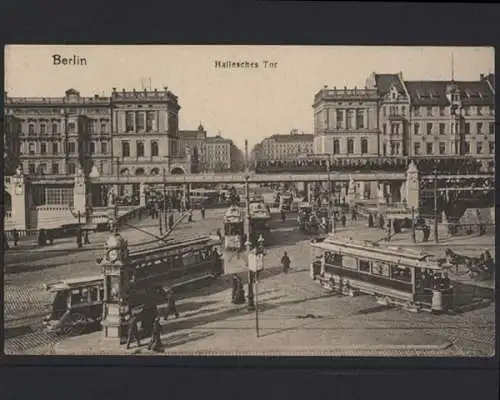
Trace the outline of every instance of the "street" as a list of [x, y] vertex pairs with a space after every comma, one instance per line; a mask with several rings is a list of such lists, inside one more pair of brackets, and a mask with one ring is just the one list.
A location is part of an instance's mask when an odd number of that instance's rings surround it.
[[[293, 214], [283, 224], [275, 211], [273, 221], [273, 243], [266, 249], [265, 266], [258, 288], [259, 320], [259, 338], [256, 333], [255, 313], [247, 311], [245, 306], [234, 306], [230, 300], [231, 287], [229, 274], [238, 273], [246, 281], [246, 265], [234, 253], [225, 252], [226, 275], [209, 285], [195, 289], [177, 302], [181, 318], [163, 322], [162, 342], [165, 348], [164, 354], [249, 354], [282, 355], [286, 354], [418, 356], [487, 356], [493, 354], [495, 341], [494, 302], [481, 304], [456, 315], [436, 315], [410, 312], [378, 305], [372, 296], [346, 297], [328, 293], [309, 277], [311, 254], [309, 243], [310, 237], [298, 231]], [[96, 345], [102, 333], [96, 332], [68, 339], [45, 332], [40, 324], [50, 305], [51, 296], [40, 287], [46, 282], [100, 273], [94, 259], [101, 254], [102, 244], [96, 239], [88, 250], [41, 252], [25, 255], [31, 258], [23, 264], [19, 259], [13, 263], [21, 268], [22, 272], [9, 271], [5, 276], [5, 351], [9, 354], [54, 354], [55, 348], [57, 354], [105, 354], [107, 350]], [[178, 238], [213, 232], [222, 225], [223, 209], [207, 210], [206, 219], [202, 220], [199, 212], [194, 212], [194, 223], [180, 223], [174, 234]], [[339, 235], [353, 236], [359, 239], [379, 240], [384, 234], [382, 230], [366, 228], [366, 220], [337, 229]], [[122, 233], [131, 245], [152, 239], [146, 233], [131, 229]], [[479, 237], [469, 246], [477, 252], [483, 247], [494, 248], [494, 237]], [[445, 243], [435, 246], [427, 246], [426, 250], [442, 254], [444, 248], [457, 246], [461, 253], [467, 247], [462, 243]], [[282, 273], [280, 260], [286, 250], [291, 259], [291, 270], [289, 274]], [[152, 227], [152, 219], [145, 219], [137, 227], [158, 234], [157, 227]], [[408, 235], [394, 238], [393, 245], [402, 246], [406, 244]], [[139, 354], [151, 354], [142, 347]], [[138, 353], [133, 347], [130, 354]]]

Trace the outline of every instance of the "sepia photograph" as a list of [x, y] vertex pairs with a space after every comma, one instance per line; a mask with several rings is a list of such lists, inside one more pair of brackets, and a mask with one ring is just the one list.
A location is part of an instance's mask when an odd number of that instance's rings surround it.
[[285, 356], [378, 357], [495, 357], [495, 58], [494, 47], [157, 45], [10, 45], [5, 47], [3, 252], [4, 348], [5, 355], [88, 356]]

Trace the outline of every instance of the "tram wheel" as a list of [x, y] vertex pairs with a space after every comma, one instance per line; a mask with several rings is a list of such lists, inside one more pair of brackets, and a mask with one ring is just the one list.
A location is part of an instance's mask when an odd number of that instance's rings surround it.
[[74, 336], [82, 334], [85, 330], [87, 326], [87, 317], [84, 315], [80, 313], [76, 313], [71, 315], [71, 320], [69, 325], [64, 328], [63, 329], [63, 333], [67, 335], [71, 335]]

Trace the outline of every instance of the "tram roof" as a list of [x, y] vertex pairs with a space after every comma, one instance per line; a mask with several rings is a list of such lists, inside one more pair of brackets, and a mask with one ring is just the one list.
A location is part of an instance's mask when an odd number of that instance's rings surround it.
[[68, 290], [83, 287], [95, 285], [103, 282], [103, 275], [95, 275], [93, 276], [89, 276], [85, 277], [68, 279], [55, 282], [47, 283], [49, 284], [44, 284], [45, 289], [51, 291]]
[[430, 259], [431, 255], [427, 253], [406, 248], [394, 247], [396, 246], [381, 247], [375, 242], [356, 240], [349, 237], [339, 237], [330, 235], [323, 241], [315, 243], [311, 243], [312, 247], [320, 248], [325, 250], [345, 252], [357, 256], [366, 257], [382, 261], [401, 264], [408, 266], [432, 269], [441, 270], [437, 262]]

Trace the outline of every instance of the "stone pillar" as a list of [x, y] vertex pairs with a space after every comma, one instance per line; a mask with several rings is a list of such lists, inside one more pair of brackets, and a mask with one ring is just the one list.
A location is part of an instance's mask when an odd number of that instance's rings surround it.
[[356, 184], [352, 177], [350, 179], [347, 191], [347, 197], [346, 202], [351, 206], [353, 206], [355, 204], [356, 200]]
[[140, 207], [145, 207], [146, 205], [146, 193], [145, 186], [144, 182], [141, 182], [140, 185], [139, 191]]
[[28, 197], [29, 195], [28, 182], [19, 167], [16, 173], [13, 177], [5, 177], [4, 180], [5, 188], [11, 196], [11, 212], [12, 226], [17, 229], [23, 230], [28, 228], [28, 216], [30, 203]]
[[416, 166], [412, 161], [409, 165], [406, 174], [406, 199], [407, 205], [409, 209], [414, 208], [417, 212], [419, 207], [420, 193], [419, 178], [419, 174], [418, 170]]
[[406, 181], [402, 181], [400, 185], [400, 196], [401, 202], [403, 202], [407, 201], [406, 196], [407, 195], [406, 190]]
[[74, 196], [74, 202], [73, 207], [76, 213], [80, 212], [83, 216], [85, 214], [87, 202], [86, 186], [85, 177], [81, 168], [78, 168], [76, 175], [75, 173]]
[[384, 205], [388, 202], [386, 202], [385, 185], [384, 183], [379, 183], [379, 185], [377, 193], [377, 200], [379, 205]]
[[369, 128], [368, 125], [368, 121], [369, 121], [368, 117], [369, 109], [364, 109], [363, 112], [364, 125], [364, 129], [368, 129]]
[[117, 340], [123, 345], [127, 340], [128, 321], [132, 310], [130, 310], [132, 289], [131, 283], [135, 275], [135, 266], [131, 264], [128, 254], [128, 242], [117, 233], [110, 236], [106, 243], [104, 257], [98, 263], [102, 269], [104, 284], [104, 309], [102, 323], [104, 338], [108, 338]]
[[362, 182], [359, 182], [359, 198], [360, 200], [364, 200], [366, 197], [366, 186], [364, 181], [360, 181]]

